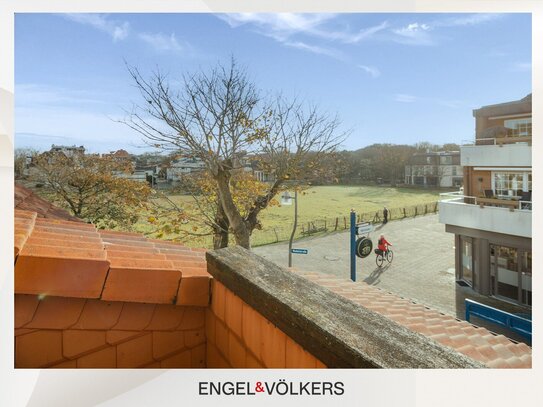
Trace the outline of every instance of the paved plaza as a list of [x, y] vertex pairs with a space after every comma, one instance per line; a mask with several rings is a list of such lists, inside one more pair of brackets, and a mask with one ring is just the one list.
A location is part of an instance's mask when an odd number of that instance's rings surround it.
[[[456, 314], [454, 264], [454, 235], [445, 232], [445, 225], [438, 223], [438, 215], [434, 214], [390, 222], [385, 225], [377, 225], [369, 236], [372, 240], [375, 248], [379, 235], [383, 233], [392, 246], [394, 257], [392, 264], [377, 268], [374, 253], [363, 259], [357, 258], [357, 281], [364, 281], [369, 284], [413, 300], [452, 315]], [[342, 278], [350, 278], [350, 250], [349, 231], [319, 237], [307, 238], [294, 242], [293, 247], [308, 249], [308, 255], [293, 254], [293, 267], [335, 275]], [[288, 266], [288, 242], [254, 248], [254, 252], [282, 266]]]

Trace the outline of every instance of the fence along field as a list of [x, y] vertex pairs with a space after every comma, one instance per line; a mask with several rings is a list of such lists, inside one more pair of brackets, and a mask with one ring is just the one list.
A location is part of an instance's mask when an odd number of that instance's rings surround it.
[[[303, 195], [299, 194], [299, 208], [298, 228], [295, 236], [296, 240], [310, 235], [332, 233], [344, 230], [349, 227], [349, 216], [350, 208], [354, 208], [359, 215], [361, 221], [370, 221], [381, 222], [382, 210], [385, 205], [389, 210], [389, 221], [431, 213], [437, 210], [437, 200], [441, 191], [422, 189], [385, 187], [379, 186], [317, 186], [304, 191]], [[294, 206], [276, 206], [267, 208], [261, 215], [262, 230], [254, 230], [251, 240], [253, 246], [269, 244], [288, 240], [292, 231]], [[192, 238], [183, 242], [190, 246], [205, 247], [212, 248], [212, 237]], [[191, 196], [176, 195], [169, 198], [180, 204], [191, 201]], [[150, 229], [141, 223], [137, 228], [141, 233], [149, 232]], [[166, 236], [168, 240], [176, 236]]]
[[[344, 216], [332, 218], [317, 219], [299, 224], [295, 235], [295, 239], [306, 237], [313, 235], [322, 235], [339, 231], [347, 230], [350, 226], [349, 219], [349, 213]], [[292, 225], [289, 227], [273, 227], [261, 230], [255, 230], [251, 238], [251, 242], [252, 246], [257, 246], [280, 242], [289, 240], [292, 232]], [[391, 221], [433, 213], [437, 213], [438, 209], [438, 201], [401, 208], [389, 208], [388, 221]], [[361, 214], [357, 213], [357, 222], [363, 222], [382, 223], [382, 210], [378, 211], [366, 212]]]

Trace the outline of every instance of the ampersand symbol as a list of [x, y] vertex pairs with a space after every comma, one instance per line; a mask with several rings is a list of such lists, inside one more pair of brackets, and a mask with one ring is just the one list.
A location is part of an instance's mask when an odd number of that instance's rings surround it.
[[255, 391], [258, 392], [264, 392], [264, 389], [262, 385], [262, 382], [256, 382], [256, 386]]

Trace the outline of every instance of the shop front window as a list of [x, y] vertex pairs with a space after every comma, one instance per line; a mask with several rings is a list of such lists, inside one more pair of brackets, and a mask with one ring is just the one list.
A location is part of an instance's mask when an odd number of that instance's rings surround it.
[[491, 283], [493, 295], [519, 303], [531, 306], [532, 300], [532, 288], [531, 279], [532, 273], [531, 256], [531, 252], [510, 247], [495, 245], [490, 245]]

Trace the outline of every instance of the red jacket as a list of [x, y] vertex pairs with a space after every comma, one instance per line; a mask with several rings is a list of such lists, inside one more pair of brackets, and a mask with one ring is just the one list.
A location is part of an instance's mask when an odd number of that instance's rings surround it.
[[383, 238], [379, 238], [378, 243], [378, 249], [384, 251], [386, 251], [388, 246], [391, 245], [384, 237]]

